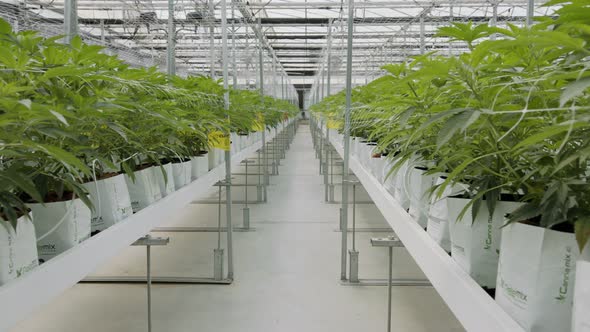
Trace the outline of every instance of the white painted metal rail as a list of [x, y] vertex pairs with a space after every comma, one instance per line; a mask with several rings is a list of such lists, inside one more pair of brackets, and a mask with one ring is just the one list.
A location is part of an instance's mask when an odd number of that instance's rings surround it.
[[[524, 332], [523, 328], [513, 319], [425, 232], [399, 204], [373, 175], [361, 165], [355, 156], [350, 156], [350, 168], [362, 184], [374, 202], [413, 258], [451, 310], [467, 331], [482, 332]], [[338, 153], [343, 157], [343, 146], [336, 135], [330, 135], [330, 141]]]
[[[225, 164], [222, 163], [205, 175], [126, 219], [118, 223], [43, 264], [30, 273], [11, 281], [0, 287], [0, 331], [5, 331], [66, 290], [81, 280], [90, 273], [156, 227], [169, 220], [171, 216], [194, 200], [202, 197], [208, 193], [213, 184], [225, 177]], [[232, 156], [234, 166], [261, 148], [262, 142], [258, 142]]]

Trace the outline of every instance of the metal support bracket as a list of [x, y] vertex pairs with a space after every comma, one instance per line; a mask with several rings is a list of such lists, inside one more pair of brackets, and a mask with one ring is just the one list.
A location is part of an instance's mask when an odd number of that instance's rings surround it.
[[[219, 269], [223, 267], [223, 259], [220, 260], [218, 256], [223, 254], [223, 249], [220, 248], [220, 234], [225, 230], [221, 226], [221, 214], [219, 212], [218, 219], [218, 227], [209, 229], [205, 227], [201, 228], [197, 227], [193, 228], [189, 227], [162, 227], [155, 230], [161, 232], [183, 232], [210, 231], [218, 233], [218, 246], [214, 251], [214, 278], [200, 277], [164, 276], [152, 277], [150, 272], [148, 277], [136, 276], [89, 276], [80, 281], [80, 283], [144, 283], [149, 281], [149, 283], [174, 284], [231, 284], [234, 278], [220, 278], [218, 274]], [[166, 245], [170, 240], [166, 238], [153, 238], [148, 235], [132, 244], [133, 246], [142, 245], [148, 246], [148, 251], [151, 245]], [[219, 186], [219, 198], [218, 202], [221, 212], [221, 188], [220, 184], [225, 184], [225, 181], [219, 181], [214, 185]]]
[[[387, 324], [387, 331], [391, 332], [391, 321], [392, 299], [392, 288], [393, 282], [392, 278], [393, 264], [393, 247], [403, 247], [403, 243], [397, 237], [391, 236], [392, 237], [380, 238], [371, 238], [371, 245], [374, 247], [387, 247], [389, 255], [388, 274], [388, 301]], [[399, 282], [400, 280], [396, 281]]]

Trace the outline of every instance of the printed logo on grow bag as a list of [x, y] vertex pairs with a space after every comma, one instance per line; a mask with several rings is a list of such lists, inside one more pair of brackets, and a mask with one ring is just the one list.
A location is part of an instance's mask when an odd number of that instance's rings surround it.
[[558, 296], [555, 297], [555, 299], [561, 302], [565, 301], [567, 297], [569, 286], [569, 279], [571, 271], [572, 251], [572, 247], [568, 246], [564, 249], [566, 249], [565, 255], [563, 259], [564, 263], [563, 275], [563, 279], [562, 284], [559, 289]]
[[10, 235], [8, 235], [8, 244], [9, 252], [8, 256], [9, 258], [9, 262], [8, 266], [9, 268], [8, 270], [10, 274], [14, 272], [14, 264], [15, 266], [14, 259], [15, 254], [14, 249], [14, 244], [13, 237]]
[[492, 241], [493, 223], [493, 216], [491, 215], [490, 214], [488, 218], [487, 231], [487, 237], [485, 241], [484, 249], [488, 250], [491, 248], [493, 240]]
[[524, 304], [528, 303], [528, 295], [512, 287], [505, 282], [503, 278], [500, 278], [500, 284], [501, 288], [505, 290], [506, 294], [513, 299]]
[[56, 245], [54, 244], [47, 244], [39, 246], [38, 245], [38, 250], [41, 252], [47, 252], [51, 253], [52, 252], [56, 252]]

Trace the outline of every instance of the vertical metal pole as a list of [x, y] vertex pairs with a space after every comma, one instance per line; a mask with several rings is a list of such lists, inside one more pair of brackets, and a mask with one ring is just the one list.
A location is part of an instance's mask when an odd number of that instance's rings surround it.
[[174, 0], [168, 0], [168, 23], [167, 36], [168, 34], [167, 43], [167, 71], [168, 75], [172, 76], [176, 74], [175, 51], [175, 36], [176, 30], [175, 32], [174, 13], [175, 13], [174, 8]]
[[238, 84], [237, 80], [238, 78], [236, 54], [236, 50], [235, 35], [236, 31], [235, 26], [235, 6], [234, 1], [231, 1], [231, 9], [232, 25], [231, 23], [232, 29], [232, 34], [231, 38], [232, 44], [232, 63], [233, 89], [237, 90], [238, 88]]
[[211, 78], [215, 78], [215, 42], [214, 44], [215, 29], [214, 25], [215, 23], [215, 19], [214, 0], [208, 0], [209, 12], [210, 34], [210, 51], [209, 49], [210, 55], [209, 53], [210, 59], [210, 76]]
[[353, 184], [353, 192], [352, 194], [353, 196], [352, 201], [353, 199], [352, 216], [352, 250], [356, 252], [356, 184]]
[[[231, 167], [231, 143], [230, 143], [227, 151], [225, 151], [225, 163], [226, 201], [227, 244], [228, 258], [228, 279], [234, 279], [233, 256], [233, 244], [232, 239], [233, 235], [232, 214], [232, 189], [231, 176], [232, 172]], [[221, 19], [222, 41], [223, 82], [225, 91], [224, 94], [224, 104], [225, 110], [229, 110], [230, 104], [229, 96], [228, 67], [228, 45], [227, 22], [227, 7], [226, 0], [221, 0]], [[231, 136], [231, 134], [228, 130], [228, 140]]]
[[104, 45], [106, 39], [105, 34], [105, 26], [104, 21], [102, 18], [100, 21], [101, 37], [101, 41], [103, 44]]
[[[453, 0], [451, 0], [449, 6], [449, 22], [451, 26], [454, 20], [454, 11]], [[452, 56], [453, 54], [453, 50], [452, 43], [449, 39], [448, 43], [449, 51], [449, 56]]]
[[221, 216], [222, 212], [221, 197], [221, 184], [218, 187], [218, 214], [217, 237], [217, 246], [214, 250], [214, 270], [213, 272], [214, 280], [218, 280], [218, 281], [223, 279], [223, 261], [224, 251], [221, 247]]
[[322, 73], [321, 78], [321, 83], [319, 84], [320, 92], [320, 100], [323, 100], [325, 96], [325, 90], [324, 92], [325, 84], [325, 66], [323, 63], [321, 73]]
[[346, 182], [349, 176], [350, 140], [350, 119], [352, 103], [351, 99], [352, 89], [352, 78], [353, 36], [354, 0], [348, 0], [348, 18], [347, 55], [346, 78], [346, 105], [344, 131], [344, 147], [342, 183], [342, 221], [343, 225], [342, 234], [341, 263], [341, 279], [346, 281], [347, 252], [348, 236], [347, 228], [348, 226], [348, 186]]
[[[492, 5], [493, 17], [492, 15], [491, 25], [492, 27], [496, 27], [497, 25], [498, 7], [498, 2], [494, 1]], [[492, 34], [490, 37], [491, 40], [496, 40], [496, 34]]]
[[276, 64], [275, 59], [276, 58], [272, 57], [272, 68], [271, 66], [272, 74], [272, 96], [276, 98], [277, 94], [276, 93]]
[[352, 248], [349, 252], [349, 258], [350, 262], [349, 271], [349, 281], [352, 283], [357, 283], [360, 281], [358, 277], [359, 267], [359, 253], [356, 249], [356, 184], [353, 184], [353, 196], [352, 200], [353, 207], [352, 230]]
[[[148, 332], [152, 332], [152, 310], [151, 287], [152, 283], [151, 268], [151, 245], [148, 244], [146, 247], [146, 268], [147, 290], [147, 296], [148, 318]], [[149, 240], [149, 234], [147, 237], [148, 237]]]
[[[329, 198], [329, 183], [328, 179], [329, 175], [329, 169], [328, 165], [330, 162], [327, 151], [324, 154], [324, 173], [325, 195], [325, 200], [326, 202], [331, 201]], [[329, 129], [327, 123], [328, 123], [326, 120], [326, 141], [323, 146], [327, 149], [329, 142]]]
[[332, 54], [331, 56], [332, 50], [332, 20], [330, 20], [328, 26], [328, 44], [327, 48], [328, 52], [327, 61], [327, 91], [326, 96], [330, 96], [331, 92], [331, 62]]
[[250, 160], [246, 159], [245, 170], [245, 184], [244, 188], [246, 189], [244, 190], [245, 196], [245, 205], [243, 209], [243, 228], [247, 230], [250, 226], [250, 219], [248, 203], [248, 167], [249, 161]]
[[534, 11], [535, 1], [533, 0], [528, 0], [527, 5], [527, 18], [526, 23], [528, 27], [529, 27], [533, 25]]
[[425, 52], [425, 25], [424, 12], [420, 17], [420, 54], [424, 54]]
[[388, 251], [389, 249], [389, 263], [388, 284], [388, 312], [387, 317], [388, 315], [388, 321], [387, 332], [391, 332], [391, 321], [392, 299], [392, 276], [393, 254], [393, 247], [389, 245]]
[[[263, 188], [264, 192], [264, 201], [267, 201], [267, 185], [269, 184], [268, 165], [268, 159], [266, 147], [266, 127], [263, 123], [262, 140], [263, 162], [263, 172], [264, 184]], [[259, 37], [259, 59], [260, 89], [260, 93], [261, 101], [264, 108], [264, 79], [263, 56], [263, 47], [262, 34]], [[259, 16], [258, 21], [258, 25], [259, 31], [261, 34], [261, 19]]]
[[66, 42], [69, 44], [72, 40], [78, 33], [78, 23], [77, 4], [77, 0], [65, 0], [64, 7], [65, 5], [64, 12], [64, 27], [66, 38]]

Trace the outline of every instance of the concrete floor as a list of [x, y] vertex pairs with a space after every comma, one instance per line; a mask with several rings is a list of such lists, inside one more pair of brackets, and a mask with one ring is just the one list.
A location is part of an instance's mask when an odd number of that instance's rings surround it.
[[[180, 332], [268, 332], [385, 331], [387, 288], [378, 286], [353, 287], [340, 285], [340, 235], [337, 231], [339, 204], [325, 204], [322, 181], [312, 147], [309, 127], [302, 125], [280, 169], [280, 175], [272, 177], [268, 203], [251, 205], [251, 222], [256, 231], [234, 233], [235, 263], [235, 282], [231, 285], [155, 285], [153, 291], [153, 331]], [[133, 332], [146, 331], [146, 294], [144, 285], [119, 285], [81, 284], [75, 286], [15, 328], [10, 332]], [[393, 331], [464, 331], [461, 326], [432, 287], [407, 287], [393, 287]], [[171, 236], [171, 243], [166, 248], [153, 248], [153, 275], [212, 276], [213, 250], [217, 242], [216, 233], [153, 233], [160, 236]], [[385, 278], [387, 271], [386, 249], [369, 247], [369, 238], [388, 234], [362, 232], [357, 234], [357, 246], [360, 253], [360, 278]], [[130, 247], [94, 275], [140, 275], [145, 272], [145, 249]], [[217, 205], [192, 204], [171, 217], [167, 226], [212, 226], [216, 224]], [[395, 251], [394, 277], [423, 278], [422, 273], [403, 248]], [[358, 227], [387, 227], [386, 222], [374, 205], [362, 204], [357, 211]], [[233, 219], [236, 226], [242, 223], [242, 206], [234, 204]], [[216, 198], [216, 191], [212, 188], [211, 197]]]

